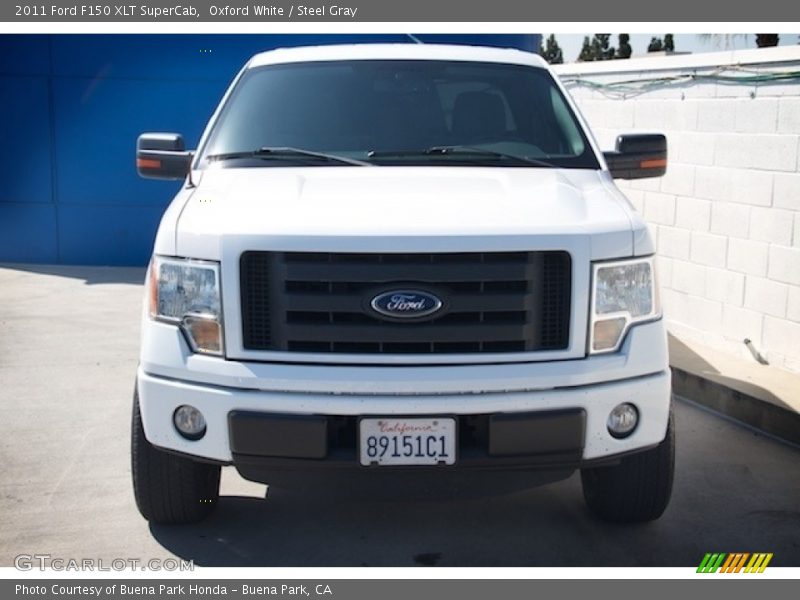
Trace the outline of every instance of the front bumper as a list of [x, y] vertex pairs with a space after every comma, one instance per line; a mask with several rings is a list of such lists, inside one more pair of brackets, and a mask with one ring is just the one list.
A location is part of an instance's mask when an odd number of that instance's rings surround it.
[[[214, 370], [204, 371], [203, 378], [217, 378], [215, 383], [182, 380], [169, 373], [148, 373], [144, 361], [138, 371], [137, 384], [146, 439], [156, 446], [195, 457], [228, 463], [235, 461], [228, 421], [233, 411], [289, 415], [318, 415], [328, 417], [352, 417], [362, 415], [454, 415], [471, 416], [579, 410], [585, 412], [585, 432], [579, 460], [592, 461], [654, 446], [665, 438], [670, 402], [670, 380], [662, 322], [634, 327], [619, 354], [574, 361], [505, 365], [409, 367], [354, 367], [250, 364], [190, 356], [197, 368], [197, 357], [212, 363], [217, 371], [227, 368], [231, 374], [216, 375]], [[208, 429], [202, 440], [184, 440], [175, 430], [171, 420], [176, 407], [189, 403], [204, 413]], [[607, 414], [620, 402], [630, 402], [640, 410], [640, 421], [635, 431], [625, 439], [614, 439], [606, 429]], [[288, 369], [295, 375], [285, 382], [277, 378]], [[327, 380], [328, 394], [317, 390]], [[264, 376], [272, 366], [276, 377]], [[236, 373], [249, 373], [252, 377], [235, 377]], [[184, 375], [191, 378], [193, 372], [186, 368]], [[343, 380], [342, 369], [350, 379]], [[293, 390], [306, 388], [306, 394]]]

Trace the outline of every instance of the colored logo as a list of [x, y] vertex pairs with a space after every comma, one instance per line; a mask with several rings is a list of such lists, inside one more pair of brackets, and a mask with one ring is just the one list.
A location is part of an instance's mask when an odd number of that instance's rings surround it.
[[773, 556], [773, 553], [706, 553], [699, 566], [696, 572], [701, 573], [737, 573], [741, 572], [746, 573], [763, 573], [767, 567]]
[[440, 310], [443, 302], [436, 296], [430, 293], [416, 290], [393, 290], [376, 295], [371, 302], [371, 308], [378, 313], [388, 317], [405, 319], [418, 318], [431, 315]]

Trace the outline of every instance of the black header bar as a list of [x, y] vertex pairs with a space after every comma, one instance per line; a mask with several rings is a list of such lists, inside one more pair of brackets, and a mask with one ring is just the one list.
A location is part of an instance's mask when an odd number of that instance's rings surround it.
[[0, 3], [0, 20], [7, 22], [259, 22], [491, 22], [679, 22], [706, 22], [712, 25], [721, 22], [743, 22], [752, 30], [752, 21], [785, 22], [797, 19], [796, 4], [783, 0], [760, 0], [757, 4], [736, 0], [721, 3], [717, 0], [670, 0], [666, 2], [643, 2], [639, 0], [572, 0], [567, 2], [504, 0], [267, 0], [263, 3], [244, 0], [189, 0], [105, 1], [81, 2], [74, 0], [13, 0]]

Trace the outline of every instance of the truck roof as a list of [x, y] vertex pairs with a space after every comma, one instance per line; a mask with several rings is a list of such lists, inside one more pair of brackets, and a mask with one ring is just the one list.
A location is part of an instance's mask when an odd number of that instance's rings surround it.
[[308, 46], [276, 49], [257, 54], [247, 63], [247, 68], [286, 63], [349, 60], [438, 60], [490, 62], [525, 65], [547, 69], [547, 63], [536, 54], [515, 49], [480, 46], [435, 44], [396, 43], [394, 44], [360, 44]]

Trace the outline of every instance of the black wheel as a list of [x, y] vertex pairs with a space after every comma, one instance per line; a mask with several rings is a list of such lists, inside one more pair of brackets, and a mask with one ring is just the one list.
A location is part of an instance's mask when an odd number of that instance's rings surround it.
[[180, 524], [197, 522], [203, 519], [215, 508], [219, 498], [220, 466], [198, 462], [160, 450], [147, 441], [142, 425], [137, 391], [134, 395], [132, 422], [132, 474], [134, 495], [138, 509], [144, 518], [153, 523], [166, 524]]
[[675, 440], [673, 415], [671, 410], [665, 439], [655, 448], [624, 458], [618, 466], [583, 469], [581, 475], [584, 497], [589, 508], [596, 516], [607, 521], [632, 523], [655, 520], [663, 514], [670, 500], [673, 480]]

